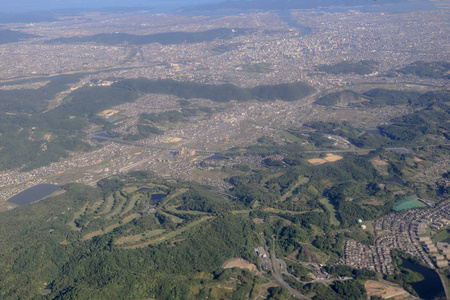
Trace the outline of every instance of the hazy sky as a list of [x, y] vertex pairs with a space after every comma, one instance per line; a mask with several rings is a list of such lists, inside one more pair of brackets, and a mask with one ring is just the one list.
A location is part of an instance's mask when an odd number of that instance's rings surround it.
[[132, 6], [167, 7], [169, 6], [176, 7], [187, 6], [199, 4], [222, 2], [218, 0], [146, 0], [0, 0], [0, 12], [19, 11], [44, 10], [51, 9], [80, 8], [96, 8], [118, 6], [123, 6], [127, 7]]

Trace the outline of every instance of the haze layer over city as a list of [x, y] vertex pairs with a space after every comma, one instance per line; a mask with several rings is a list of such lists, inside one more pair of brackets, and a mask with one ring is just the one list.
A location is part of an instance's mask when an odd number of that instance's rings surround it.
[[[450, 187], [450, 91], [450, 3], [446, 1], [304, 1], [197, 1], [1, 1], [0, 26], [0, 204], [3, 232], [0, 253], [4, 258], [0, 298], [9, 299], [104, 299], [366, 299], [370, 297], [405, 299], [445, 299], [449, 297], [450, 219], [449, 199]], [[96, 264], [96, 275], [76, 271], [76, 261], [88, 247], [95, 248], [80, 265]], [[438, 285], [430, 292], [420, 267], [432, 273]], [[131, 266], [116, 265], [112, 276], [108, 271], [112, 260], [121, 261], [126, 252]], [[206, 235], [211, 249], [191, 247]], [[9, 283], [25, 275], [34, 278], [21, 286]], [[43, 262], [26, 270], [21, 263], [29, 259]], [[183, 268], [162, 267], [170, 257]], [[29, 250], [24, 242], [46, 248], [43, 252]], [[17, 221], [33, 214], [27, 226]], [[56, 251], [69, 253], [57, 260]], [[171, 275], [181, 282], [165, 282]], [[182, 257], [192, 250], [192, 261]]]

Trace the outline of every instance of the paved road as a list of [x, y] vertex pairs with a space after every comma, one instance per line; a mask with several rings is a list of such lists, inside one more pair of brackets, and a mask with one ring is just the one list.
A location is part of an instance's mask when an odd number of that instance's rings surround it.
[[[271, 254], [270, 255], [273, 264], [269, 264], [270, 270], [271, 268], [272, 273], [279, 284], [285, 288], [294, 296], [301, 299], [310, 299], [293, 288], [287, 283], [286, 283], [282, 277], [282, 276], [279, 271], [278, 265], [278, 261], [276, 257], [275, 248], [275, 238], [273, 235], [273, 249]], [[266, 242], [264, 238], [263, 236], [264, 245], [266, 246]], [[267, 253], [269, 253], [268, 249], [266, 248]]]

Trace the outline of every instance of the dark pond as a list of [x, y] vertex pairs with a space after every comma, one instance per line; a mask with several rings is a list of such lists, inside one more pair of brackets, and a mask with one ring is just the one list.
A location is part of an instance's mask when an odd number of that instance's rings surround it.
[[406, 182], [400, 177], [395, 175], [395, 176], [388, 181], [393, 182], [400, 184], [401, 185], [406, 185]]
[[204, 159], [205, 161], [208, 160], [229, 160], [229, 158], [227, 157], [217, 155], [213, 155], [213, 156], [208, 157]]
[[49, 184], [40, 184], [35, 186], [34, 186], [18, 194], [8, 200], [8, 202], [10, 202], [19, 205], [23, 205], [31, 203], [40, 200], [45, 197], [59, 190], [61, 186]]
[[404, 260], [401, 266], [408, 269], [421, 274], [424, 278], [424, 280], [419, 282], [413, 283], [411, 285], [421, 299], [425, 299], [425, 300], [438, 298], [439, 297], [445, 297], [445, 292], [442, 283], [438, 274], [433, 270], [418, 264], [413, 263], [408, 260]]
[[152, 194], [151, 196], [151, 200], [150, 204], [152, 205], [156, 205], [163, 199], [168, 195], [165, 194]]

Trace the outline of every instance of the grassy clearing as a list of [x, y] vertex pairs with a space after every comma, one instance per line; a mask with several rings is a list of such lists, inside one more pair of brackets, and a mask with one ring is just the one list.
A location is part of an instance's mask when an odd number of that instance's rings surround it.
[[131, 186], [123, 188], [123, 192], [128, 193], [126, 194], [130, 194], [138, 190], [139, 188], [136, 186]]
[[261, 180], [260, 184], [264, 187], [267, 183], [270, 180], [274, 178], [280, 177], [284, 173], [281, 172], [277, 173], [271, 174], [266, 177], [262, 180]]
[[87, 240], [96, 236], [101, 235], [108, 233], [112, 231], [116, 228], [125, 224], [131, 221], [138, 216], [140, 215], [138, 214], [133, 214], [125, 218], [119, 222], [111, 225], [105, 228], [103, 229], [105, 230], [100, 230], [89, 233], [82, 237], [82, 240]]
[[332, 225], [339, 226], [340, 224], [340, 223], [336, 217], [336, 212], [333, 206], [329, 201], [327, 198], [321, 198], [319, 201], [320, 203], [324, 205], [326, 209], [329, 213], [330, 217], [330, 222]]
[[281, 131], [279, 132], [281, 136], [290, 141], [296, 143], [301, 143], [302, 141], [301, 139], [296, 136], [291, 134], [291, 133], [285, 131]]
[[170, 218], [172, 221], [173, 222], [178, 224], [184, 221], [185, 220], [176, 216], [163, 211], [158, 211], [162, 214]]
[[155, 236], [159, 235], [165, 232], [165, 229], [157, 229], [155, 230], [147, 231], [141, 234], [134, 235], [128, 236], [123, 236], [117, 239], [115, 243], [119, 245], [122, 244], [129, 244], [138, 242], [143, 239], [151, 238]]
[[167, 241], [173, 238], [178, 235], [179, 235], [193, 227], [210, 219], [214, 217], [211, 216], [206, 216], [189, 224], [177, 230], [170, 232], [155, 239], [150, 241], [135, 245], [125, 247], [123, 248], [132, 249], [145, 247], [149, 245], [156, 244]]
[[134, 195], [127, 203], [125, 207], [125, 204], [124, 207], [120, 215], [121, 218], [123, 216], [135, 207], [138, 199], [139, 197], [138, 195]]
[[164, 198], [161, 200], [160, 204], [164, 206], [165, 206], [174, 198], [188, 191], [190, 189], [182, 188], [181, 189], [177, 189], [174, 193], [168, 195]]
[[267, 208], [263, 210], [266, 212], [271, 212], [279, 214], [291, 214], [295, 215], [304, 214], [310, 212], [319, 212], [323, 211], [319, 209], [318, 208], [313, 210], [307, 211], [295, 211], [283, 210], [271, 208]]
[[98, 213], [102, 214], [106, 214], [110, 213], [112, 208], [114, 204], [114, 199], [113, 195], [109, 195], [105, 201], [101, 211]]
[[77, 227], [75, 223], [75, 220], [79, 218], [86, 210], [88, 206], [87, 202], [79, 211], [75, 213], [73, 218], [70, 223], [69, 221], [69, 226], [70, 226], [72, 230], [80, 231], [82, 229], [78, 227]]
[[446, 229], [444, 228], [439, 231], [432, 237], [432, 241], [435, 243], [440, 242], [448, 238], [450, 238], [450, 232]]
[[196, 215], [206, 215], [209, 213], [197, 211], [183, 210], [179, 210], [175, 209], [179, 206], [167, 206], [169, 207], [165, 207], [165, 210], [170, 213], [182, 213]]
[[289, 188], [289, 190], [283, 195], [282, 195], [278, 201], [280, 202], [284, 202], [288, 197], [292, 196], [292, 192], [298, 187], [303, 184], [305, 184], [309, 182], [309, 179], [305, 177], [299, 176], [297, 182]]
[[120, 192], [115, 192], [113, 198], [114, 196], [114, 201], [113, 210], [105, 217], [109, 218], [113, 218], [114, 216], [119, 214], [122, 210], [126, 202], [126, 198], [121, 195]]

